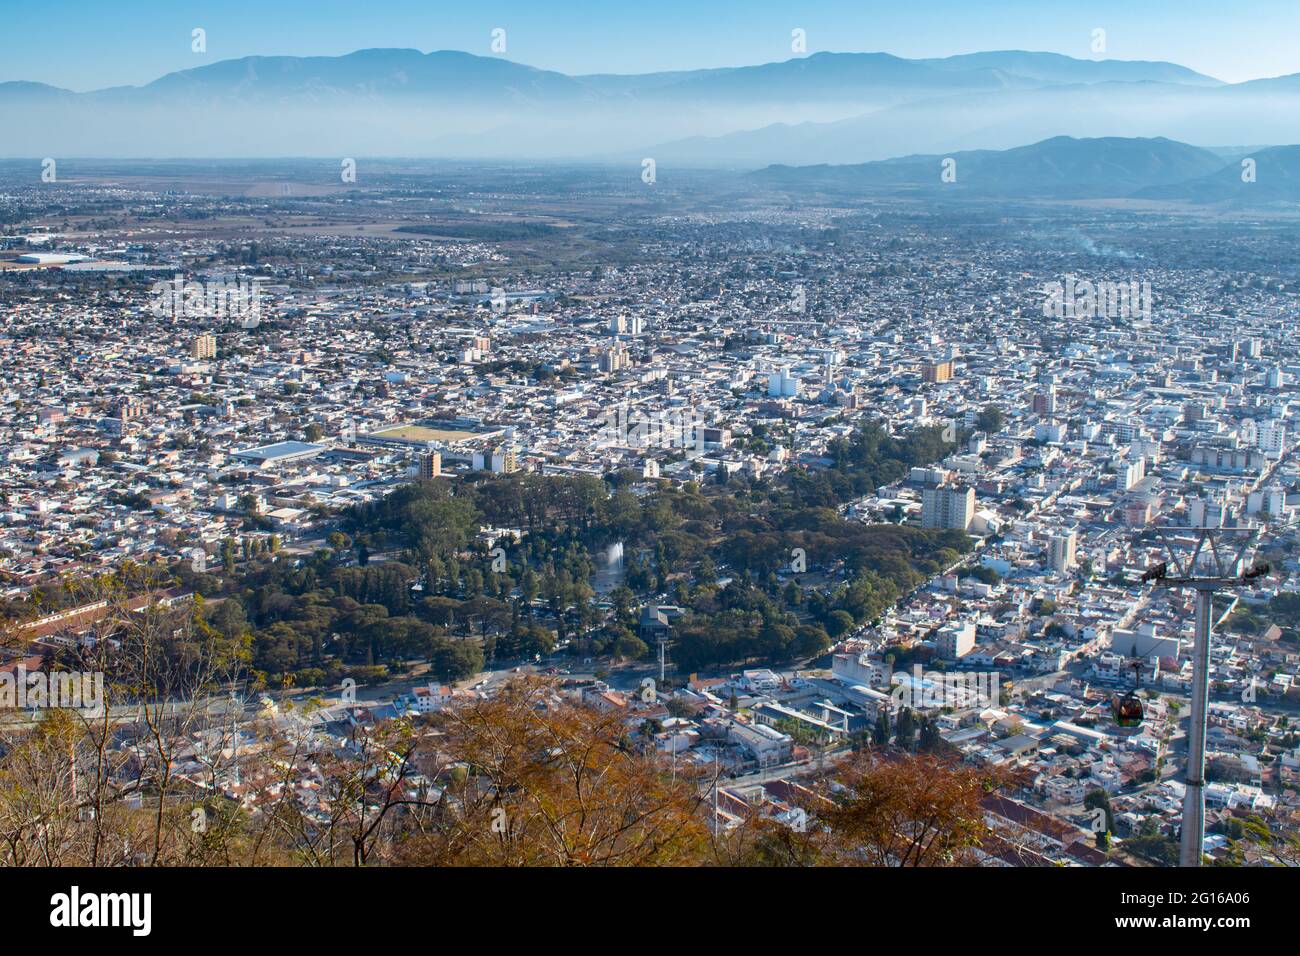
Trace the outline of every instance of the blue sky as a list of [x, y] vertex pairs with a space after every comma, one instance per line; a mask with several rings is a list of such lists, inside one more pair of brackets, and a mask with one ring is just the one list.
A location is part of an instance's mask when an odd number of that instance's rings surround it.
[[[632, 72], [750, 64], [790, 58], [790, 30], [807, 30], [808, 51], [884, 51], [907, 57], [936, 56], [993, 49], [1031, 49], [1095, 59], [1090, 44], [1094, 28], [1106, 30], [1107, 58], [1170, 60], [1230, 82], [1300, 72], [1300, 0], [1256, 0], [1244, 4], [1207, 0], [845, 0], [805, 3], [767, 0], [548, 0], [448, 3], [437, 0], [73, 0], [9, 0], [0, 7], [0, 80], [33, 80], [78, 90], [147, 82], [167, 72], [249, 54], [336, 55], [367, 47], [458, 49], [488, 55], [492, 28], [505, 28], [508, 59], [569, 73]], [[199, 26], [207, 31], [207, 54], [191, 52], [191, 30]]]

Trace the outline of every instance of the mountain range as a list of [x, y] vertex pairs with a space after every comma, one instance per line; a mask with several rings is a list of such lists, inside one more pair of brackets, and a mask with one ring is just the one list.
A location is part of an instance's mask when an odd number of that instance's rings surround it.
[[[598, 160], [640, 165], [642, 157], [654, 157], [662, 174], [673, 165], [763, 167], [773, 164], [856, 164], [899, 156], [1007, 149], [1060, 136], [1165, 139], [1204, 144], [1290, 142], [1300, 118], [1300, 74], [1231, 85], [1170, 62], [1083, 60], [1046, 52], [994, 51], [931, 59], [907, 59], [884, 53], [822, 53], [753, 66], [628, 75], [570, 75], [465, 52], [370, 48], [342, 56], [239, 58], [171, 73], [145, 85], [76, 92], [31, 82], [0, 82], [0, 153], [11, 156], [180, 157], [353, 156]], [[1147, 184], [1172, 188], [1174, 181]]]
[[[793, 194], [818, 194], [848, 198], [877, 197], [913, 197], [963, 199], [1070, 200], [1106, 199], [1169, 200], [1191, 203], [1260, 206], [1300, 203], [1300, 146], [1209, 150], [1163, 138], [1075, 138], [1062, 136], [1007, 150], [958, 151], [950, 155], [914, 155], [862, 164], [794, 166], [774, 165], [749, 175], [764, 186]], [[1251, 166], [1251, 175], [1244, 176], [1244, 164]]]

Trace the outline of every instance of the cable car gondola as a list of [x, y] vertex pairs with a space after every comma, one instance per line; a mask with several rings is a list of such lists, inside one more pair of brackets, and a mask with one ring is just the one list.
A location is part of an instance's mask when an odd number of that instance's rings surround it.
[[1118, 726], [1128, 728], [1140, 726], [1144, 720], [1145, 712], [1142, 700], [1137, 696], [1136, 691], [1140, 685], [1139, 675], [1142, 661], [1134, 661], [1131, 666], [1135, 669], [1135, 687], [1133, 692], [1115, 696], [1112, 701], [1112, 709], [1115, 722]]

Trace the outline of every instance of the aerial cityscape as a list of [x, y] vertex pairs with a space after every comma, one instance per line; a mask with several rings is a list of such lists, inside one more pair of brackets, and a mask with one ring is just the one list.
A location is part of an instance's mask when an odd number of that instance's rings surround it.
[[[174, 14], [177, 51], [139, 53], [158, 76], [121, 73], [129, 47], [102, 56], [102, 86], [81, 63], [77, 90], [58, 88], [27, 53], [0, 77], [0, 861], [6, 867], [544, 867], [1282, 868], [1300, 866], [1300, 151], [1300, 56], [1285, 76], [1237, 74], [1227, 60], [1160, 61], [1120, 27], [1074, 29], [1047, 52], [976, 52], [936, 32], [931, 56], [863, 52], [763, 2], [759, 19], [785, 24], [769, 50], [719, 55], [746, 64], [622, 72], [589, 57], [520, 63], [528, 29], [493, 20], [465, 50], [347, 49], [347, 28], [313, 54], [246, 53], [190, 3]], [[50, 924], [88, 926], [74, 886]], [[1198, 913], [1234, 927], [1230, 898]]]

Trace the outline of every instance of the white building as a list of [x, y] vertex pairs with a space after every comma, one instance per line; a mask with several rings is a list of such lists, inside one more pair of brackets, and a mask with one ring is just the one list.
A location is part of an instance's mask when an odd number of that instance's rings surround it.
[[968, 655], [975, 645], [976, 627], [972, 620], [945, 624], [936, 635], [936, 653], [945, 660], [956, 660]]
[[410, 707], [420, 714], [438, 711], [453, 699], [451, 688], [446, 685], [430, 685], [426, 687], [417, 687], [412, 690], [410, 697]]
[[788, 366], [781, 366], [768, 374], [768, 397], [797, 397], [799, 389], [799, 381], [797, 377], [791, 377]]
[[972, 487], [952, 484], [944, 484], [925, 488], [922, 495], [922, 527], [929, 529], [956, 529], [964, 531], [970, 529], [975, 509], [975, 493]]
[[1048, 549], [1050, 566], [1055, 571], [1063, 573], [1068, 571], [1076, 565], [1077, 534], [1071, 530], [1060, 534], [1053, 535], [1050, 540]]
[[1270, 420], [1258, 425], [1257, 430], [1257, 446], [1269, 459], [1276, 460], [1280, 459], [1285, 449], [1286, 437], [1286, 427], [1283, 422], [1276, 420]]

